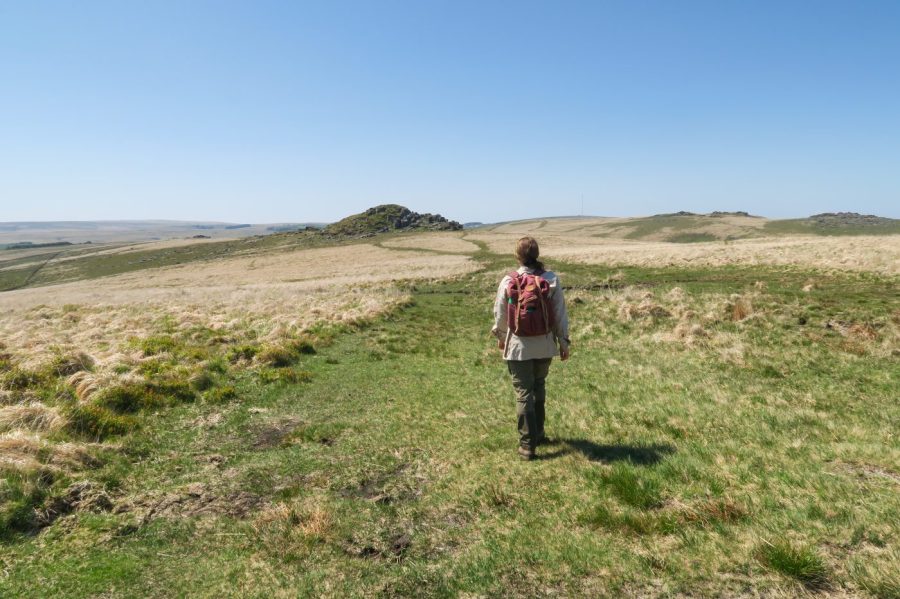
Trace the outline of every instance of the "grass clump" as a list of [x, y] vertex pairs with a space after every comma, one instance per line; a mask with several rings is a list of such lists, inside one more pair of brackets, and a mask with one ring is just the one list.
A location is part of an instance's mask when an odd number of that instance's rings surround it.
[[260, 370], [258, 374], [260, 381], [265, 384], [284, 383], [289, 383], [293, 384], [311, 381], [313, 377], [312, 373], [308, 371], [298, 371], [289, 367], [280, 367], [278, 368], [265, 368]]
[[95, 396], [93, 400], [96, 404], [118, 413], [132, 413], [148, 407], [158, 407], [161, 399], [145, 385], [141, 383], [124, 383], [101, 390]]
[[97, 404], [119, 413], [133, 413], [144, 409], [155, 408], [180, 402], [187, 402], [195, 400], [195, 392], [189, 383], [184, 381], [153, 381], [138, 383], [124, 383], [107, 388], [98, 392], [93, 401]]
[[775, 543], [764, 543], [759, 550], [761, 559], [768, 566], [779, 573], [797, 580], [805, 586], [812, 589], [823, 588], [827, 586], [829, 573], [827, 566], [821, 556], [813, 547], [806, 545], [796, 545], [783, 540]]
[[0, 388], [8, 390], [21, 390], [38, 387], [48, 382], [44, 373], [24, 369], [17, 366], [11, 366], [0, 378]]
[[578, 523], [596, 529], [602, 529], [642, 535], [661, 534], [670, 534], [678, 531], [679, 521], [676, 515], [671, 513], [637, 512], [630, 510], [618, 511], [611, 509], [607, 504], [599, 504], [579, 514]]
[[231, 385], [224, 385], [226, 386], [217, 387], [210, 389], [203, 395], [206, 402], [215, 404], [224, 403], [237, 399], [238, 395], [236, 388]]
[[289, 342], [287, 346], [290, 350], [299, 355], [315, 355], [317, 352], [313, 344], [308, 341], [300, 339], [301, 340], [293, 340]]
[[206, 391], [216, 386], [217, 382], [216, 374], [211, 370], [207, 368], [203, 368], [192, 375], [191, 376], [188, 382], [192, 388], [198, 391]]
[[158, 335], [141, 339], [137, 344], [138, 348], [143, 352], [145, 356], [151, 356], [163, 353], [171, 353], [178, 345], [176, 341], [173, 337], [166, 335]]
[[302, 355], [312, 355], [316, 354], [316, 349], [310, 342], [300, 339], [294, 339], [279, 345], [270, 345], [264, 346], [256, 353], [255, 358], [259, 363], [274, 367], [283, 367], [292, 365], [298, 362]]
[[160, 381], [152, 381], [145, 384], [150, 392], [164, 399], [164, 403], [190, 402], [196, 399], [196, 394], [189, 381], [177, 380], [164, 380]]
[[626, 464], [616, 464], [609, 472], [603, 474], [602, 481], [619, 500], [630, 506], [641, 509], [650, 509], [660, 507], [663, 501], [659, 482], [654, 478], [639, 476], [633, 466]]
[[108, 438], [125, 434], [137, 428], [137, 421], [133, 416], [118, 414], [100, 405], [90, 404], [82, 404], [73, 407], [66, 412], [67, 429], [76, 434], [100, 441]]
[[70, 376], [81, 371], [92, 371], [94, 367], [95, 363], [94, 359], [90, 356], [83, 352], [78, 352], [71, 354], [59, 355], [55, 356], [49, 368], [58, 376]]
[[245, 345], [240, 345], [230, 348], [227, 353], [227, 360], [233, 364], [242, 361], [251, 361], [258, 354], [260, 350], [259, 346], [255, 345], [243, 344]]
[[35, 528], [36, 524], [36, 513], [35, 508], [41, 504], [47, 495], [47, 488], [52, 482], [52, 477], [47, 473], [38, 473], [38, 477], [30, 476], [7, 476], [2, 479], [3, 483], [0, 493], [0, 539], [6, 538], [17, 532], [26, 532]]
[[20, 429], [38, 432], [50, 432], [58, 430], [65, 425], [65, 419], [61, 416], [56, 408], [49, 407], [37, 402], [13, 405], [0, 408], [0, 431]]
[[256, 360], [263, 364], [277, 368], [289, 366], [295, 364], [299, 358], [298, 354], [288, 347], [280, 346], [265, 346], [256, 355]]

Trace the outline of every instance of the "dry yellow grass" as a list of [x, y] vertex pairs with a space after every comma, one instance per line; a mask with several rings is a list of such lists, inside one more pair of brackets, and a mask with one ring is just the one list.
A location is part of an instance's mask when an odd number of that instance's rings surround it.
[[0, 431], [7, 431], [17, 429], [22, 429], [37, 432], [48, 432], [59, 430], [65, 423], [64, 419], [55, 408], [48, 407], [38, 402], [7, 406], [0, 408]]
[[40, 435], [19, 430], [15, 430], [0, 435], [0, 473], [11, 472], [26, 473], [44, 469], [54, 470], [61, 469], [72, 470], [90, 462], [91, 458], [83, 444], [65, 443], [52, 444], [43, 439]]
[[[488, 231], [495, 234], [530, 235], [550, 236], [575, 234], [584, 237], [589, 237], [601, 235], [611, 239], [620, 239], [635, 231], [642, 221], [638, 218], [596, 217], [568, 217], [519, 221], [488, 227], [481, 231]], [[708, 219], [707, 225], [699, 224], [692, 228], [691, 232], [712, 234], [723, 238], [727, 236], [737, 237], [763, 230], [767, 219], [732, 215]], [[652, 241], [663, 240], [679, 231], [671, 227], [662, 227], [655, 231], [644, 235], [642, 239]]]
[[466, 257], [384, 249], [369, 245], [353, 245], [228, 259], [213, 262], [141, 271], [100, 279], [0, 293], [0, 334], [10, 350], [29, 366], [48, 360], [53, 350], [85, 352], [98, 360], [101, 370], [115, 360], [129, 359], [122, 346], [128, 338], [152, 335], [163, 317], [174, 319], [179, 327], [206, 326], [227, 332], [252, 330], [265, 339], [301, 331], [321, 321], [353, 321], [374, 316], [405, 298], [392, 283], [405, 280], [451, 276], [473, 270], [477, 265]]
[[398, 248], [421, 249], [450, 253], [471, 254], [479, 250], [477, 245], [462, 238], [463, 233], [421, 233], [389, 240], [383, 243], [384, 247]]
[[485, 242], [492, 251], [512, 254], [515, 242], [523, 234], [532, 234], [541, 242], [542, 254], [550, 260], [554, 258], [590, 264], [601, 264], [611, 266], [642, 266], [647, 267], [676, 266], [773, 265], [791, 265], [828, 270], [868, 271], [891, 275], [900, 274], [900, 236], [851, 236], [831, 237], [799, 236], [682, 244], [646, 241], [630, 241], [585, 236], [585, 228], [575, 229], [568, 234], [548, 231], [546, 227], [513, 233], [505, 231], [471, 233], [466, 238]]

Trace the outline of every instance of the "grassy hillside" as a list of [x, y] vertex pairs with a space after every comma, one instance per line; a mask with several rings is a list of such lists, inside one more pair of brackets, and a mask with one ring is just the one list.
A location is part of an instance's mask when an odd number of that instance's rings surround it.
[[499, 232], [519, 230], [553, 234], [588, 235], [600, 238], [687, 243], [749, 239], [778, 236], [815, 235], [839, 236], [844, 235], [885, 235], [900, 234], [900, 220], [847, 213], [818, 215], [802, 219], [772, 220], [743, 213], [715, 212], [708, 214], [697, 214], [685, 212], [643, 217], [611, 218], [589, 217], [577, 217], [520, 221], [492, 225], [478, 229]]
[[804, 219], [794, 219], [771, 221], [766, 223], [765, 228], [766, 234], [794, 234], [837, 235], [889, 235], [900, 234], [900, 219], [894, 219], [851, 213], [829, 213], [812, 216]]
[[331, 243], [316, 232], [292, 232], [249, 237], [235, 240], [213, 241], [197, 241], [185, 240], [184, 244], [174, 245], [170, 242], [151, 242], [139, 244], [95, 244], [37, 250], [18, 255], [18, 251], [10, 250], [8, 259], [6, 253], [0, 253], [0, 291], [20, 288], [24, 286], [34, 287], [55, 283], [96, 278], [160, 267], [188, 264], [250, 254], [295, 249], [299, 247], [317, 247]]
[[[484, 267], [479, 273], [406, 287], [412, 300], [375, 322], [329, 329], [316, 340], [316, 353], [295, 351], [274, 374], [226, 369], [229, 392], [123, 411], [140, 426], [112, 439], [121, 450], [100, 452], [86, 487], [53, 524], [37, 534], [10, 533], [5, 537], [0, 596], [171, 596], [173, 589], [189, 589], [192, 596], [613, 596], [734, 595], [789, 596], [810, 592], [895, 598], [900, 592], [900, 471], [895, 435], [900, 425], [896, 394], [897, 325], [896, 278], [767, 267], [609, 269], [562, 262], [552, 264], [568, 288], [574, 341], [572, 361], [554, 364], [549, 380], [548, 433], [556, 439], [532, 464], [516, 460], [514, 402], [507, 374], [488, 335], [490, 299], [509, 259], [480, 249], [475, 255]], [[203, 335], [172, 336], [164, 356], [188, 356], [221, 343]], [[51, 492], [65, 496], [68, 487], [62, 483]]]

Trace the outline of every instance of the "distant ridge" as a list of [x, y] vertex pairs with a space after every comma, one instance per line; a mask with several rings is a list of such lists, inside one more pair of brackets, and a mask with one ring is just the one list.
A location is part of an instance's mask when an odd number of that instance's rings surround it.
[[185, 238], [201, 233], [215, 239], [231, 239], [256, 235], [263, 235], [274, 232], [304, 229], [315, 223], [276, 223], [254, 224], [207, 221], [182, 221], [155, 219], [149, 220], [58, 221], [38, 221], [0, 222], [0, 245], [6, 245], [29, 242], [33, 245], [48, 243], [69, 242], [76, 244], [88, 242], [133, 242], [163, 239]]
[[[570, 217], [573, 229], [594, 237], [617, 239], [682, 243], [697, 243], [791, 235], [841, 236], [846, 235], [900, 235], [900, 220], [871, 215], [846, 212], [838, 213], [823, 213], [804, 218], [772, 220], [743, 211], [715, 211], [703, 214], [686, 211], [639, 217], [594, 218]], [[529, 231], [527, 223], [533, 223], [534, 230], [540, 229], [552, 219], [547, 217], [489, 225], [491, 231], [514, 231], [518, 233]]]
[[455, 221], [451, 221], [438, 214], [422, 214], [414, 212], [403, 206], [395, 204], [386, 204], [373, 207], [361, 213], [352, 215], [325, 227], [324, 233], [328, 235], [345, 236], [367, 236], [394, 231], [406, 231], [427, 230], [436, 231], [445, 230], [454, 231], [463, 229], [463, 225]]
[[708, 217], [736, 217], [759, 218], [763, 218], [744, 211], [715, 211], [705, 214], [686, 211], [681, 211], [673, 213], [665, 213], [654, 215], [654, 217], [671, 217], [675, 216]]

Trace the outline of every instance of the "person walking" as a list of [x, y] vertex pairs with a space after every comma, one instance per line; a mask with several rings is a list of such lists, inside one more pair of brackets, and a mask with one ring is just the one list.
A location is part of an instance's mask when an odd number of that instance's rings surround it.
[[533, 237], [523, 237], [517, 241], [515, 253], [519, 268], [503, 277], [499, 285], [494, 305], [494, 323], [492, 334], [496, 337], [511, 376], [516, 396], [519, 439], [518, 455], [527, 461], [534, 458], [536, 446], [549, 441], [544, 432], [546, 391], [545, 382], [553, 357], [558, 355], [563, 362], [569, 358], [570, 344], [567, 313], [562, 287], [557, 274], [546, 270], [539, 259], [539, 244]]

